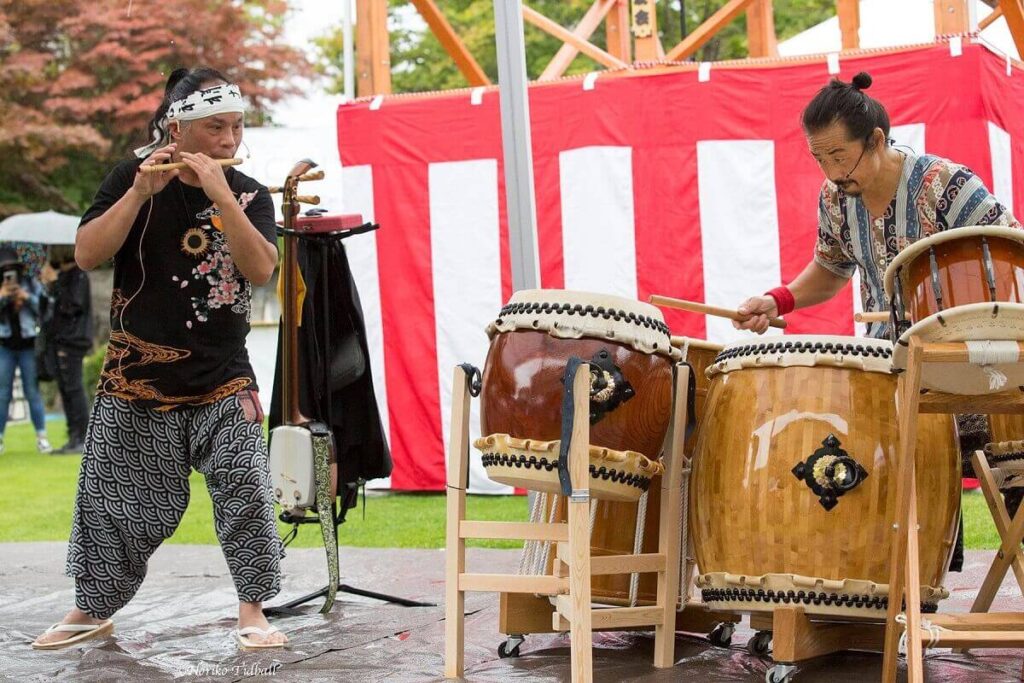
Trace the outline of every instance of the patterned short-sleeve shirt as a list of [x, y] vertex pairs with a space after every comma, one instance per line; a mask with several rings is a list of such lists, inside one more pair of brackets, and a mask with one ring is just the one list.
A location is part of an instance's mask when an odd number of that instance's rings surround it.
[[[864, 311], [879, 311], [888, 309], [883, 286], [885, 270], [893, 258], [909, 244], [943, 230], [973, 225], [996, 225], [1022, 227], [1005, 206], [999, 203], [974, 173], [966, 167], [936, 156], [904, 156], [901, 178], [895, 196], [882, 216], [871, 217], [861, 198], [847, 195], [827, 179], [820, 192], [818, 236], [814, 258], [817, 263], [840, 277], [849, 278], [859, 269]], [[869, 325], [868, 334], [874, 337], [885, 337], [889, 335], [888, 324]]]

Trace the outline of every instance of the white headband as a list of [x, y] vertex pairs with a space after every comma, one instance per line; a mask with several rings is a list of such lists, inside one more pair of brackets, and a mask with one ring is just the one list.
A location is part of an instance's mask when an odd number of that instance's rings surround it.
[[190, 121], [224, 113], [245, 113], [246, 107], [238, 86], [234, 84], [222, 84], [206, 89], [195, 91], [183, 99], [171, 103], [166, 114], [154, 132], [152, 143], [134, 150], [136, 157], [145, 158], [157, 149], [169, 143], [168, 124], [172, 121]]

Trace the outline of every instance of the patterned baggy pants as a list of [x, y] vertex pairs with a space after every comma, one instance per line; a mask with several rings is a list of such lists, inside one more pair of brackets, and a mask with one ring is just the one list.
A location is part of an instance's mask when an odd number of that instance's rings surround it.
[[270, 599], [279, 592], [282, 544], [276, 528], [270, 486], [266, 443], [262, 432], [262, 416], [253, 410], [253, 392], [246, 391], [205, 406], [181, 407], [164, 413], [141, 407], [129, 401], [105, 395], [97, 396], [90, 419], [81, 464], [66, 570], [76, 581], [76, 606], [94, 618], [107, 618], [130, 601], [144, 580], [150, 555], [174, 532], [189, 503], [189, 476], [192, 468], [203, 474], [213, 503], [215, 529], [240, 601], [255, 602]]

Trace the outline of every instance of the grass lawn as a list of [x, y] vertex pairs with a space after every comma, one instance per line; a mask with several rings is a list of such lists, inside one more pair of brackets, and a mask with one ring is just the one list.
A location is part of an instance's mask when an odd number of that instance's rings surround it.
[[[0, 457], [0, 499], [6, 503], [0, 507], [0, 542], [29, 541], [66, 541], [69, 534], [80, 456], [44, 456], [35, 452], [34, 433], [29, 423], [10, 424], [6, 437], [6, 450]], [[367, 497], [365, 520], [362, 505], [348, 512], [348, 521], [340, 527], [340, 544], [369, 547], [440, 548], [444, 545], [445, 501], [443, 494], [371, 494]], [[216, 544], [212, 521], [212, 509], [202, 476], [193, 472], [191, 503], [170, 543]], [[967, 547], [974, 549], [998, 547], [998, 537], [981, 493], [973, 492], [963, 497], [963, 504]], [[528, 514], [526, 498], [519, 496], [468, 496], [467, 513], [471, 519], [526, 521]], [[319, 528], [315, 525], [304, 525], [291, 545], [298, 547], [320, 546]], [[66, 441], [64, 421], [48, 421], [49, 440], [57, 448]], [[512, 541], [472, 541], [470, 546], [519, 548], [521, 543]], [[280, 524], [282, 536], [291, 528]]]

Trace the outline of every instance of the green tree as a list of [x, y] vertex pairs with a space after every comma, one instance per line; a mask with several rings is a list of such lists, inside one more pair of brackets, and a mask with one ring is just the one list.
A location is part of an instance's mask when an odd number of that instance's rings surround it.
[[[424, 27], [409, 28], [410, 22], [401, 19], [416, 11], [407, 3], [391, 2], [389, 8], [393, 92], [419, 92], [465, 87], [469, 85], [432, 33]], [[497, 81], [493, 4], [492, 0], [438, 0], [438, 6], [492, 81]], [[687, 30], [691, 31], [723, 5], [728, 0], [661, 0], [658, 4], [658, 26], [663, 45], [668, 50], [681, 40], [684, 13]], [[834, 15], [835, 0], [774, 0], [776, 32], [782, 40]], [[747, 56], [745, 16], [741, 16], [725, 28], [697, 53], [696, 58], [703, 61], [739, 58]], [[320, 53], [318, 69], [327, 76], [333, 92], [341, 92], [343, 42], [341, 28], [335, 28], [316, 40]], [[525, 33], [528, 73], [533, 80], [540, 75], [563, 43], [527, 23]], [[562, 25], [571, 28], [583, 17], [593, 0], [526, 0], [529, 6]], [[578, 55], [566, 74], [584, 73], [601, 67], [584, 55]], [[593, 43], [604, 49], [605, 39], [603, 26], [590, 38]]]

